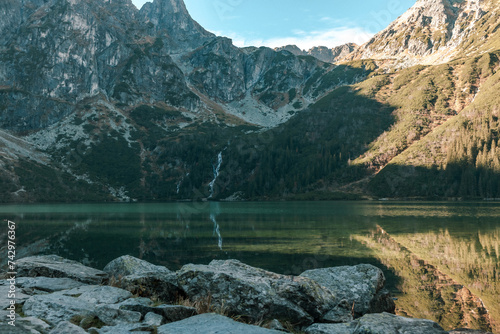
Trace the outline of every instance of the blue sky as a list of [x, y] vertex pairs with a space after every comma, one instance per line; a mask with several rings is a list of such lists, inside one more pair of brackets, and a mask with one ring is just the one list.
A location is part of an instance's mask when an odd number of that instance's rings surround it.
[[[294, 43], [303, 49], [308, 49], [314, 46], [322, 45], [332, 47], [349, 42], [360, 44], [365, 42], [412, 6], [417, 0], [184, 0], [187, 8], [193, 18], [206, 29], [218, 35], [225, 36], [233, 39], [234, 44], [238, 46], [261, 46], [276, 47]], [[147, 0], [132, 0], [139, 9]]]

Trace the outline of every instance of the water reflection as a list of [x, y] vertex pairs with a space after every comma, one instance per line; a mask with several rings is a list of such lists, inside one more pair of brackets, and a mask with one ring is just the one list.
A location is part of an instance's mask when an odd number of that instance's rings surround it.
[[[206, 264], [215, 259], [235, 258], [254, 266], [285, 274], [299, 274], [311, 268], [370, 263], [384, 269], [390, 290], [399, 293], [398, 310], [403, 314], [434, 319], [449, 329], [452, 324], [461, 324], [486, 329], [495, 325], [500, 316], [498, 300], [500, 296], [499, 277], [500, 249], [500, 205], [491, 203], [395, 203], [364, 202], [234, 203], [202, 202], [194, 203], [146, 204], [0, 206], [1, 215], [18, 223], [19, 257], [36, 254], [57, 254], [101, 269], [115, 257], [127, 254], [176, 270], [186, 263]], [[392, 241], [388, 243], [377, 230], [377, 225], [383, 228]], [[487, 308], [490, 318], [482, 316]]]
[[222, 238], [219, 225], [216, 220], [217, 215], [220, 213], [220, 207], [218, 202], [211, 202], [210, 205], [210, 219], [213, 223], [214, 225], [213, 236], [217, 235], [218, 239], [218, 243], [217, 243], [220, 250], [222, 250]]
[[448, 229], [423, 233], [405, 233], [391, 234], [379, 226], [368, 234], [355, 237], [374, 251], [376, 255], [387, 267], [392, 269], [401, 280], [397, 286], [398, 292], [397, 313], [404, 315], [435, 320], [447, 329], [466, 327], [486, 330], [499, 329], [500, 310], [498, 300], [500, 300], [500, 280], [498, 276], [500, 265], [496, 251], [500, 245], [499, 228], [487, 233], [456, 233], [452, 235]]

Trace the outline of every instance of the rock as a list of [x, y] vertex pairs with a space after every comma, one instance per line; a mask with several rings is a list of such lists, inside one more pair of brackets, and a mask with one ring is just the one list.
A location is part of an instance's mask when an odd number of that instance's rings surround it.
[[179, 305], [161, 305], [154, 308], [153, 312], [159, 314], [163, 316], [167, 322], [173, 322], [180, 321], [187, 318], [197, 315], [198, 313], [196, 309], [192, 307], [188, 307]]
[[84, 283], [68, 278], [61, 278], [39, 277], [21, 277], [17, 279], [16, 283], [19, 288], [23, 288], [26, 292], [31, 291], [31, 294], [37, 293], [37, 291], [48, 292], [53, 292], [70, 289], [78, 287], [85, 285]]
[[132, 294], [153, 299], [157, 299], [167, 303], [174, 303], [182, 296], [184, 296], [184, 292], [179, 288], [177, 281], [176, 273], [146, 273], [142, 274], [124, 276], [117, 285], [121, 288], [131, 292]]
[[85, 266], [78, 262], [70, 260], [54, 255], [46, 255], [42, 256], [36, 256], [23, 258], [17, 261], [17, 269], [18, 277], [37, 277], [39, 276], [61, 278], [70, 278], [83, 283], [92, 284], [101, 284], [106, 282], [108, 276], [105, 272]]
[[[10, 306], [10, 299], [7, 298], [8, 295], [10, 290], [10, 285], [9, 283], [8, 285], [6, 280], [5, 280], [1, 282], [7, 283], [4, 285], [0, 285], [0, 310], [3, 310]], [[17, 289], [17, 284], [15, 285], [16, 287], [15, 298], [16, 305], [22, 305], [26, 300], [30, 298], [30, 296], [23, 293]]]
[[337, 301], [346, 300], [354, 312], [354, 318], [359, 317], [367, 313], [394, 312], [395, 308], [395, 304], [388, 291], [384, 289], [385, 278], [382, 271], [377, 267], [367, 264], [362, 264], [355, 266], [345, 266], [308, 270], [299, 276], [311, 278], [334, 293]]
[[283, 332], [273, 330], [245, 324], [237, 322], [229, 318], [215, 314], [202, 314], [181, 321], [175, 322], [158, 327], [157, 334], [190, 334], [194, 333], [213, 334], [231, 334], [235, 333], [256, 334], [265, 334], [278, 333], [282, 334]]
[[344, 323], [349, 322], [353, 320], [352, 308], [349, 304], [349, 302], [344, 299], [334, 308], [327, 313], [321, 318], [322, 322], [333, 323]]
[[179, 321], [184, 319], [199, 314], [195, 308], [178, 305], [162, 305], [155, 307], [138, 303], [130, 303], [126, 304], [122, 304], [118, 307], [121, 309], [139, 312], [144, 316], [149, 313], [154, 313], [160, 315], [164, 318], [166, 322], [172, 322]]
[[69, 334], [67, 333], [76, 334], [86, 334], [87, 332], [83, 329], [82, 328], [71, 323], [67, 321], [62, 321], [48, 333], [51, 334]]
[[163, 316], [160, 315], [153, 312], [150, 312], [146, 314], [144, 318], [144, 323], [154, 327], [158, 327], [165, 323]]
[[308, 327], [305, 331], [306, 334], [355, 334], [359, 333], [382, 334], [443, 334], [447, 333], [435, 322], [428, 320], [407, 318], [383, 312], [379, 314], [367, 314], [360, 318], [349, 323], [335, 324], [314, 324]]
[[447, 333], [443, 328], [436, 323], [430, 320], [408, 318], [387, 313], [384, 313], [378, 314], [367, 314], [357, 320], [359, 326], [356, 330], [362, 333], [365, 332], [376, 334], [443, 334]]
[[96, 308], [96, 313], [99, 319], [105, 324], [110, 326], [114, 326], [125, 323], [137, 323], [141, 321], [142, 316], [140, 312], [126, 310], [114, 308], [107, 305], [104, 305]]
[[275, 319], [269, 323], [267, 327], [270, 329], [283, 332], [289, 332], [289, 331], [285, 329], [279, 320]]
[[125, 255], [118, 258], [114, 260], [109, 263], [104, 267], [103, 271], [109, 274], [110, 277], [114, 277], [117, 281], [122, 277], [130, 275], [143, 275], [147, 273], [171, 273], [171, 271], [166, 268], [167, 267], [154, 265], [146, 261], [133, 257], [129, 255]]
[[0, 333], [13, 334], [40, 334], [40, 332], [36, 330], [29, 328], [25, 328], [24, 326], [16, 324], [16, 326], [9, 325], [7, 322], [0, 322]]
[[113, 334], [131, 334], [129, 333], [138, 334], [151, 334], [155, 329], [147, 324], [139, 323], [137, 324], [121, 324], [114, 326], [106, 326], [99, 328], [101, 329], [95, 328], [90, 328], [87, 333], [94, 334], [104, 334], [108, 333]]
[[[15, 324], [17, 328], [18, 327], [22, 328], [28, 333], [32, 332], [33, 333], [45, 333], [50, 329], [50, 325], [48, 324], [44, 321], [34, 317], [24, 317], [24, 318], [17, 315]], [[1, 331], [0, 329], [0, 333], [2, 333]]]
[[306, 277], [297, 277], [280, 275], [260, 269], [251, 267], [236, 260], [229, 260], [225, 261], [213, 261], [208, 265], [186, 265], [177, 272], [179, 284], [190, 299], [194, 301], [210, 298], [213, 306], [217, 308], [223, 308], [231, 315], [244, 315], [254, 320], [271, 320], [276, 319], [302, 325], [307, 325], [320, 318], [334, 307], [335, 296], [327, 289], [321, 287], [314, 281]]
[[132, 294], [128, 291], [119, 288], [108, 286], [99, 286], [93, 285], [91, 286], [83, 286], [68, 290], [64, 290], [56, 293], [59, 294], [76, 297], [80, 300], [82, 300], [92, 304], [115, 304], [123, 301], [127, 299], [132, 297]]
[[351, 334], [355, 333], [356, 327], [356, 323], [348, 323], [326, 324], [321, 324], [317, 323], [308, 327], [305, 331], [306, 334]]
[[75, 316], [94, 316], [95, 305], [81, 299], [57, 293], [45, 295], [36, 295], [32, 296], [24, 303], [23, 310], [24, 314], [44, 319], [53, 325], [55, 325], [62, 321], [68, 321]]

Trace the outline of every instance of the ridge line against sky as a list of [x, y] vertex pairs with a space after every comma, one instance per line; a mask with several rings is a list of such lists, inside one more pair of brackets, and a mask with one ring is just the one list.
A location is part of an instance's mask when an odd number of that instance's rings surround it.
[[[373, 35], [387, 27], [394, 20], [415, 4], [416, 0], [304, 0], [184, 0], [189, 13], [201, 26], [217, 35], [231, 38], [237, 47], [256, 46], [266, 46], [271, 48], [293, 44], [302, 49], [307, 50], [315, 46], [326, 46], [330, 48], [350, 42], [360, 45], [368, 41]], [[153, 1], [141, 0], [131, 0], [137, 8], [141, 8], [144, 3]]]

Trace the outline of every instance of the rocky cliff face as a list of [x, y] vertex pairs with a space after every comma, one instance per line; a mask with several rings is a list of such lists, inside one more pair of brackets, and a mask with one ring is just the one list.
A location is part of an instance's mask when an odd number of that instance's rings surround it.
[[149, 34], [154, 35], [160, 35], [169, 41], [168, 47], [171, 52], [184, 52], [187, 50], [197, 48], [216, 36], [207, 31], [191, 18], [182, 0], [153, 0], [155, 1], [145, 3], [141, 9], [139, 15], [146, 24], [149, 25]]
[[396, 59], [404, 66], [410, 66], [416, 64], [438, 64], [447, 62], [457, 57], [466, 56], [474, 52], [492, 50], [491, 35], [497, 36], [497, 24], [500, 14], [498, 2], [487, 0], [419, 0], [414, 6], [365, 44], [345, 59], [371, 58], [376, 59]]
[[[101, 100], [124, 106], [163, 103], [173, 108], [178, 108], [203, 118], [214, 108], [225, 114], [234, 115], [246, 121], [260, 125], [273, 126], [286, 120], [297, 108], [292, 104], [299, 102], [302, 107], [312, 102], [299, 93], [310, 76], [323, 68], [321, 63], [289, 56], [263, 48], [236, 49], [229, 39], [218, 38], [204, 29], [190, 17], [182, 0], [157, 0], [145, 4], [139, 12], [129, 0], [98, 1], [46, 0], [28, 1], [8, 1], [1, 4], [0, 11], [7, 20], [1, 22], [0, 53], [0, 92], [2, 99], [0, 123], [3, 128], [20, 132], [39, 130], [57, 122], [91, 102]], [[234, 109], [236, 105], [245, 105], [246, 113]], [[297, 92], [291, 96], [287, 93], [292, 89]]]
[[275, 48], [276, 51], [286, 51], [290, 52], [295, 55], [299, 56], [312, 56], [324, 62], [333, 63], [339, 60], [344, 58], [356, 49], [357, 45], [353, 43], [348, 43], [343, 45], [337, 46], [333, 48], [330, 48], [323, 46], [314, 47], [308, 50], [309, 51], [302, 50], [295, 45], [288, 45], [283, 47]]

